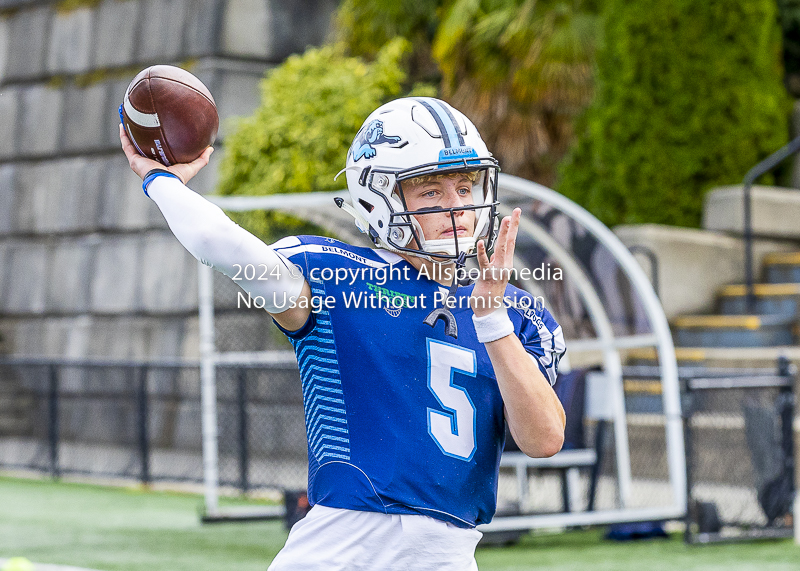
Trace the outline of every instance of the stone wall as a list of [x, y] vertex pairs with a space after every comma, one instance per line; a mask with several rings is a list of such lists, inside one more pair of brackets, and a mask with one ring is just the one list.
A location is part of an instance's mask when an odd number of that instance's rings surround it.
[[145, 197], [119, 148], [117, 110], [128, 83], [141, 68], [158, 63], [176, 64], [195, 73], [214, 93], [222, 124], [215, 159], [190, 185], [200, 193], [212, 192], [230, 118], [251, 113], [259, 101], [258, 83], [266, 70], [307, 46], [320, 43], [327, 37], [336, 0], [106, 0], [65, 11], [58, 1], [0, 0], [0, 337], [0, 354], [77, 357], [90, 356], [129, 358], [197, 356], [197, 264], [172, 237], [155, 205]]

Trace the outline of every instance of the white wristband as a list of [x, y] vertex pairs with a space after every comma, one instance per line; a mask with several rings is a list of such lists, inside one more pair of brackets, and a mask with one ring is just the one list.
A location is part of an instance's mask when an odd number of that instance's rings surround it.
[[473, 314], [472, 318], [479, 342], [486, 343], [500, 339], [514, 333], [514, 327], [505, 307], [501, 307], [490, 314], [480, 317]]

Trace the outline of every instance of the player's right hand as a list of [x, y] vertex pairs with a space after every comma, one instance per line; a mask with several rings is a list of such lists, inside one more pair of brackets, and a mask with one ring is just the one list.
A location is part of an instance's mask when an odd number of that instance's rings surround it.
[[480, 240], [477, 244], [477, 258], [480, 269], [480, 277], [476, 280], [470, 300], [471, 305], [476, 316], [480, 317], [486, 315], [503, 306], [501, 302], [499, 306], [495, 300], [502, 300], [510, 277], [510, 271], [513, 267], [514, 252], [521, 213], [521, 209], [515, 208], [511, 216], [506, 216], [501, 222], [494, 252], [490, 259], [487, 254], [485, 240]]
[[130, 168], [142, 179], [153, 169], [159, 169], [166, 170], [174, 174], [185, 184], [199, 172], [204, 167], [208, 164], [210, 157], [214, 149], [209, 146], [200, 157], [189, 163], [172, 165], [168, 167], [158, 162], [143, 156], [138, 153], [126, 133], [123, 125], [120, 123], [119, 128], [122, 148], [128, 160]]

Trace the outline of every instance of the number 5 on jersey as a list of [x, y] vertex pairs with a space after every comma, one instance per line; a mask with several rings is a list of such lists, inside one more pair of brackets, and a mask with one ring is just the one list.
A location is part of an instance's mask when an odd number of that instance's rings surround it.
[[428, 386], [445, 412], [428, 407], [428, 432], [445, 455], [467, 461], [471, 460], [476, 450], [475, 434], [476, 430], [476, 409], [465, 389], [453, 384], [453, 373], [458, 371], [472, 377], [476, 375], [476, 355], [474, 351], [432, 339], [427, 339], [428, 363]]

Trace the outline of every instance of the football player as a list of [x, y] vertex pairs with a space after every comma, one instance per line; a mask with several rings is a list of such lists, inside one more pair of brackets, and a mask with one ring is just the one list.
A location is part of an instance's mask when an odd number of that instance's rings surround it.
[[[271, 317], [295, 347], [302, 380], [309, 457], [308, 497], [313, 509], [295, 525], [270, 570], [477, 570], [473, 552], [481, 535], [474, 527], [490, 521], [495, 511], [498, 471], [506, 422], [521, 451], [538, 458], [555, 454], [563, 443], [564, 412], [552, 388], [565, 347], [562, 332], [552, 316], [527, 293], [508, 284], [521, 210], [497, 223], [497, 166], [473, 124], [449, 104], [433, 98], [404, 98], [382, 105], [367, 118], [348, 153], [345, 172], [352, 203], [339, 202], [376, 246], [368, 249], [317, 236], [289, 236], [269, 246], [235, 224], [220, 209], [184, 186], [209, 160], [211, 148], [193, 163], [166, 168], [137, 154], [121, 129], [122, 145], [132, 169], [142, 178], [145, 191], [160, 208], [176, 237], [198, 259], [231, 277], [245, 265], [266, 266], [271, 279], [236, 281], [252, 296], [261, 296]], [[477, 257], [480, 272], [474, 284], [461, 286], [452, 277], [468, 257]], [[311, 299], [333, 299], [332, 304], [311, 304]]]

